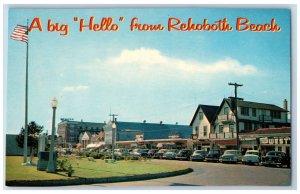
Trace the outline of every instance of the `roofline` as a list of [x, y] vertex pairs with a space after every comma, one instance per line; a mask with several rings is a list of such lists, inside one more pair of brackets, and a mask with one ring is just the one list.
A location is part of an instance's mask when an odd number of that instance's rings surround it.
[[[219, 109], [219, 106], [213, 105], [199, 104], [194, 114], [189, 126], [192, 126], [193, 123], [196, 118], [197, 114], [198, 113], [200, 108], [202, 107], [200, 106], [205, 106], [218, 107]], [[206, 117], [207, 117], [204, 111], [203, 111]]]
[[199, 104], [194, 114], [189, 126], [192, 127], [192, 125], [195, 119], [196, 119], [197, 113], [198, 113], [200, 108], [200, 104]]

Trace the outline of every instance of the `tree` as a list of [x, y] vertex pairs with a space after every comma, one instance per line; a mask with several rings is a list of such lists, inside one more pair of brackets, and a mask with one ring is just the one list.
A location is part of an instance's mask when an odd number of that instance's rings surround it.
[[[37, 124], [33, 121], [31, 121], [28, 126], [28, 136], [27, 145], [30, 149], [30, 153], [31, 157], [30, 159], [30, 163], [32, 163], [32, 161], [34, 154], [37, 149], [38, 145], [38, 138], [39, 134], [43, 131], [43, 126], [41, 126]], [[22, 127], [20, 132], [18, 136], [17, 135], [16, 140], [17, 142], [19, 147], [23, 148], [24, 146], [24, 128]]]

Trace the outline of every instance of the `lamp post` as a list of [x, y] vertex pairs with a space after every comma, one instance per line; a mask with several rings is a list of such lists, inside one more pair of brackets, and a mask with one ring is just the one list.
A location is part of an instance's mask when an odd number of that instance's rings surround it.
[[115, 159], [114, 155], [115, 143], [116, 131], [116, 127], [117, 127], [114, 121], [113, 120], [112, 127], [112, 162], [116, 161], [115, 160], [114, 157]]
[[56, 171], [56, 169], [54, 161], [54, 144], [55, 128], [55, 115], [56, 109], [58, 102], [56, 98], [53, 98], [51, 103], [53, 111], [52, 123], [52, 127], [51, 142], [50, 148], [49, 159], [47, 168], [47, 172], [50, 173], [55, 173]]

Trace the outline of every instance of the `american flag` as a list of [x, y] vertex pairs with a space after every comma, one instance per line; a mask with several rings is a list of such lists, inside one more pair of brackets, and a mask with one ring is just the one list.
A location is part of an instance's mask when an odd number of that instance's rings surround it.
[[11, 38], [15, 40], [22, 41], [27, 43], [28, 41], [28, 30], [26, 26], [18, 25], [17, 25], [11, 35]]

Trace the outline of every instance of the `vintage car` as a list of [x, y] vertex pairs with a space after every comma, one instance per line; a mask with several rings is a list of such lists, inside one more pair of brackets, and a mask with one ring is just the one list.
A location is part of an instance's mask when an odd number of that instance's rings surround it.
[[190, 158], [193, 152], [191, 151], [193, 150], [187, 149], [182, 149], [184, 150], [180, 150], [176, 156], [175, 159], [180, 160], [190, 160]]
[[242, 159], [242, 163], [245, 164], [255, 164], [259, 165], [260, 161], [260, 154], [258, 150], [247, 150], [245, 154]]
[[214, 162], [218, 162], [219, 160], [220, 154], [221, 156], [221, 151], [218, 149], [211, 149], [208, 153], [205, 158], [205, 161], [210, 162], [210, 161]]
[[261, 164], [264, 166], [277, 166], [281, 167], [285, 166], [290, 167], [290, 158], [286, 153], [279, 151], [269, 151], [266, 155], [261, 158]]
[[242, 156], [241, 151], [237, 150], [226, 150], [222, 156], [220, 157], [219, 161], [223, 163], [239, 163], [237, 162], [242, 161]]
[[169, 150], [167, 149], [160, 149], [159, 151], [154, 154], [153, 158], [158, 159], [162, 159], [164, 153], [165, 153]]
[[204, 150], [195, 150], [191, 157], [191, 161], [204, 161], [207, 154], [208, 153]]
[[169, 150], [163, 154], [162, 158], [165, 159], [171, 160], [175, 159], [176, 156], [178, 152], [178, 150], [175, 150], [171, 149], [173, 150]]

